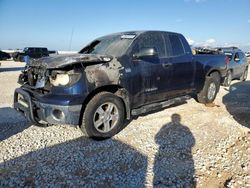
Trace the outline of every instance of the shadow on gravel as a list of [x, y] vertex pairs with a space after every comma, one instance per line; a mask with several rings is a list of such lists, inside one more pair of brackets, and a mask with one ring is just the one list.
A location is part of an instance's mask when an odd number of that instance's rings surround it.
[[0, 66], [0, 72], [7, 72], [16, 71], [20, 71], [24, 69], [24, 67], [16, 67], [2, 68]]
[[13, 108], [7, 107], [3, 107], [5, 108], [0, 108], [0, 141], [2, 141], [20, 132], [29, 127], [29, 125], [25, 118], [15, 110]]
[[82, 137], [77, 139], [68, 141], [60, 144], [29, 153], [20, 157], [5, 162], [0, 164], [0, 187], [53, 187], [145, 187], [145, 183], [147, 166], [147, 157], [139, 152], [135, 149], [119, 141], [112, 139], [101, 141], [95, 141]]
[[233, 117], [237, 122], [246, 127], [250, 128], [250, 81], [246, 81], [244, 82], [239, 82], [234, 84], [230, 86], [229, 93], [223, 97], [223, 103], [225, 104], [226, 108], [228, 111]]
[[195, 144], [195, 139], [188, 127], [181, 124], [181, 116], [178, 114], [172, 114], [172, 122], [169, 123], [163, 126], [161, 130], [157, 134], [155, 137], [155, 141], [159, 146], [159, 150], [155, 158], [154, 167], [154, 178], [153, 182], [155, 187], [195, 187], [196, 185], [194, 178], [195, 171], [194, 166], [194, 162], [192, 156], [192, 148]]

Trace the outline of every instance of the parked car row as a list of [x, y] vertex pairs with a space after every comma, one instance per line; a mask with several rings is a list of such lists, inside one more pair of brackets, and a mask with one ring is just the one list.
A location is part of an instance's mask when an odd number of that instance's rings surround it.
[[30, 58], [37, 59], [43, 57], [49, 56], [49, 54], [53, 54], [54, 55], [58, 54], [58, 52], [54, 50], [52, 50], [48, 51], [48, 49], [44, 47], [25, 47], [22, 51], [6, 52], [0, 51], [0, 60], [7, 60], [12, 58], [14, 61], [18, 61], [23, 62], [25, 61], [25, 57]]
[[25, 48], [24, 48], [23, 52], [15, 52], [13, 55], [13, 60], [16, 61], [21, 61], [21, 62], [25, 61], [24, 57], [27, 56], [30, 58], [38, 59], [39, 58], [49, 56], [49, 52], [47, 48], [41, 47], [27, 47]]

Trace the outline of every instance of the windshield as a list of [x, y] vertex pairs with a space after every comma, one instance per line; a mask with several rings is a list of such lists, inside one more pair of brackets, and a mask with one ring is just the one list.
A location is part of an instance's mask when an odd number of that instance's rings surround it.
[[225, 52], [225, 55], [229, 58], [230, 62], [232, 58], [232, 53], [228, 52]]
[[125, 53], [135, 37], [135, 35], [112, 35], [104, 37], [103, 37], [93, 41], [87, 46], [82, 49], [79, 53], [88, 54], [97, 54], [108, 55], [118, 57], [124, 54]]

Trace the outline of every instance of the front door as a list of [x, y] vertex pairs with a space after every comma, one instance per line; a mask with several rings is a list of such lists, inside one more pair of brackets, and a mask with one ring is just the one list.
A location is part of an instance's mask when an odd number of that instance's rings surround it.
[[134, 99], [140, 101], [144, 104], [148, 104], [164, 100], [166, 99], [166, 89], [168, 86], [171, 74], [170, 73], [170, 68], [166, 66], [165, 49], [165, 45], [163, 36], [161, 32], [147, 32], [138, 37], [131, 54], [135, 54], [146, 48], [154, 48], [158, 54], [158, 58], [146, 59], [134, 59], [133, 57], [132, 63], [137, 73], [137, 79], [135, 80], [140, 80], [140, 83], [134, 83], [139, 87], [133, 89], [137, 90], [141, 87], [140, 92], [137, 92], [137, 98]]

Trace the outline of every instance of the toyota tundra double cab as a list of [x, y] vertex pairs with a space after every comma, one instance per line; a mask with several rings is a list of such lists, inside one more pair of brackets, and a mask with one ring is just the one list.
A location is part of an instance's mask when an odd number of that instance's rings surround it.
[[149, 112], [153, 110], [158, 110], [194, 96], [201, 103], [212, 103], [216, 96], [220, 86], [223, 82], [227, 71], [226, 66], [228, 60], [225, 55], [192, 55], [191, 49], [183, 35], [171, 32], [155, 31], [137, 31], [133, 32], [125, 32], [113, 34], [96, 39], [83, 48], [78, 54], [66, 55], [61, 55], [50, 57], [45, 57], [38, 59], [32, 59], [20, 76], [18, 81], [22, 87], [15, 89], [14, 100], [14, 108], [23, 113], [32, 123], [40, 125], [49, 124], [68, 124], [79, 125], [82, 131], [90, 137], [97, 139], [102, 139], [111, 137], [119, 132], [125, 126], [125, 120], [129, 120], [134, 116]]

